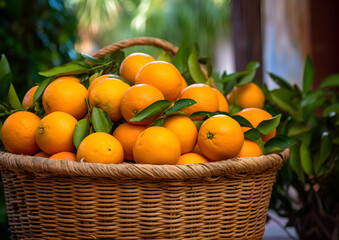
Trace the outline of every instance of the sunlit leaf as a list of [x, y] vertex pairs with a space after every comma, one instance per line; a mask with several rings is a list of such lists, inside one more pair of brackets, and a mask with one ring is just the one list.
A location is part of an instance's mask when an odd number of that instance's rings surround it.
[[131, 122], [137, 122], [151, 117], [155, 116], [159, 114], [169, 107], [171, 104], [171, 102], [167, 100], [160, 100], [153, 103], [147, 107], [130, 119]]
[[256, 72], [254, 71], [250, 71], [250, 73], [244, 76], [238, 81], [237, 80], [236, 86], [241, 86], [250, 82], [252, 82], [255, 76]]
[[201, 66], [198, 61], [198, 48], [196, 44], [195, 44], [189, 56], [188, 61], [188, 69], [191, 76], [193, 80], [197, 83], [205, 83], [207, 80], [201, 69]]
[[10, 88], [8, 92], [8, 99], [11, 106], [15, 109], [23, 108], [22, 107], [21, 102], [18, 97], [13, 85], [12, 83], [10, 86]]
[[85, 118], [80, 120], [76, 123], [73, 135], [73, 142], [76, 148], [78, 149], [78, 147], [82, 141], [87, 135], [88, 137], [89, 131], [89, 122], [87, 118]]
[[47, 86], [52, 82], [53, 78], [47, 78], [41, 82], [38, 87], [36, 91], [35, 92], [33, 99], [33, 102], [36, 102], [42, 95]]
[[173, 106], [165, 110], [164, 115], [166, 115], [179, 111], [184, 108], [189, 107], [197, 103], [195, 100], [191, 99], [181, 99], [174, 102]]
[[183, 43], [184, 44], [181, 44], [175, 56], [174, 60], [174, 64], [181, 73], [182, 73], [187, 70], [188, 66], [187, 67], [188, 61], [188, 57], [191, 50], [190, 50], [189, 46]]
[[264, 134], [268, 134], [274, 130], [275, 129], [276, 129], [280, 122], [281, 116], [281, 114], [279, 114], [269, 119], [265, 120], [264, 120], [261, 122], [259, 124], [256, 128], [260, 133]]
[[111, 130], [113, 126], [113, 123], [107, 113], [103, 110], [99, 108], [94, 107], [92, 110], [91, 119], [93, 126], [94, 130], [97, 132], [104, 132], [109, 133]]
[[255, 70], [259, 68], [260, 67], [260, 63], [255, 61], [251, 61], [247, 64], [246, 69], [247, 70]]
[[90, 68], [81, 65], [77, 62], [71, 62], [64, 65], [55, 67], [46, 71], [40, 72], [38, 73], [42, 76], [47, 77], [51, 77], [57, 75], [69, 75], [83, 73], [88, 72]]

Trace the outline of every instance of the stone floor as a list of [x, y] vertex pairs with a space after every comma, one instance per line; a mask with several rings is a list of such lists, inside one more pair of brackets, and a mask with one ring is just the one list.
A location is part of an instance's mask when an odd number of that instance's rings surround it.
[[[291, 227], [286, 229], [293, 238], [291, 238], [279, 224], [272, 220], [268, 222], [265, 227], [265, 232], [263, 238], [263, 240], [298, 240], [297, 234], [294, 228]], [[287, 220], [279, 217], [274, 212], [269, 210], [268, 213], [268, 215], [273, 217], [278, 220], [284, 226]]]

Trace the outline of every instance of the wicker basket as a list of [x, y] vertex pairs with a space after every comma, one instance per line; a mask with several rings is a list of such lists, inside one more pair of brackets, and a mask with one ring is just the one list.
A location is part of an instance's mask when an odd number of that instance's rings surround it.
[[[12, 239], [179, 239], [261, 239], [264, 233], [267, 210], [276, 173], [282, 166], [289, 156], [289, 149], [280, 153], [251, 158], [242, 158], [202, 164], [177, 165], [121, 164], [103, 164], [75, 162], [12, 154], [0, 151], [0, 167], [5, 192], [7, 209]], [[95, 53], [94, 57], [101, 57], [118, 49], [135, 45], [153, 45], [162, 48], [174, 54], [178, 51], [176, 47], [162, 40], [151, 38], [138, 38], [113, 44]]]

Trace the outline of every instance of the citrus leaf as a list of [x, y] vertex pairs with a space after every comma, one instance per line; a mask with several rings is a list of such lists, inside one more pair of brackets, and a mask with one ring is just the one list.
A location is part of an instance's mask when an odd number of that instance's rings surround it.
[[155, 120], [151, 126], [163, 126], [164, 122], [164, 121], [163, 117], [158, 118], [156, 121]]
[[9, 90], [11, 85], [12, 75], [10, 67], [6, 57], [4, 54], [2, 54], [0, 62], [0, 100], [3, 100], [7, 98]]
[[306, 124], [303, 122], [299, 122], [293, 121], [293, 123], [292, 121], [288, 127], [288, 130], [287, 135], [290, 136], [294, 136], [299, 135], [310, 130], [310, 127]]
[[296, 141], [285, 135], [278, 135], [276, 136], [265, 143], [265, 154], [267, 154], [275, 152], [279, 149], [283, 150], [297, 143], [296, 142]]
[[171, 55], [167, 52], [165, 51], [163, 51], [159, 53], [157, 59], [160, 61], [164, 61], [170, 63], [172, 63], [172, 59]]
[[186, 46], [183, 42], [179, 47], [179, 48], [175, 56], [174, 60], [174, 64], [181, 73], [185, 72], [186, 71], [188, 66], [187, 67], [189, 52], [190, 54], [190, 49], [189, 49], [187, 44]]
[[53, 78], [47, 78], [41, 82], [38, 87], [35, 93], [33, 98], [33, 102], [36, 102], [42, 95], [47, 86], [52, 82]]
[[201, 117], [204, 117], [209, 115], [213, 113], [212, 112], [204, 111], [198, 111], [193, 113], [188, 117], [190, 118], [199, 117], [197, 116]]
[[81, 56], [90, 61], [91, 62], [98, 64], [103, 64], [104, 62], [99, 59], [93, 57], [85, 53], [81, 53]]
[[171, 102], [167, 100], [160, 100], [153, 103], [138, 113], [133, 117], [129, 120], [132, 122], [136, 122], [155, 116], [159, 114], [169, 107], [171, 104]]
[[281, 116], [281, 114], [279, 114], [269, 119], [265, 120], [264, 120], [261, 122], [259, 124], [256, 128], [261, 134], [268, 134], [274, 130], [275, 129], [276, 129], [280, 122]]
[[302, 142], [300, 146], [299, 152], [300, 156], [301, 164], [302, 168], [306, 174], [310, 175], [308, 176], [312, 176], [314, 175], [312, 159], [311, 158], [310, 153], [306, 145]]
[[332, 147], [332, 139], [328, 132], [323, 132], [321, 139], [320, 152], [320, 156], [316, 158], [315, 159], [314, 164], [314, 168], [317, 176], [323, 164], [327, 159], [330, 156]]
[[255, 70], [259, 68], [260, 67], [260, 63], [255, 61], [251, 61], [247, 64], [246, 69], [247, 70]]
[[99, 108], [93, 107], [91, 116], [91, 120], [93, 125], [94, 130], [97, 132], [104, 132], [109, 133], [111, 130], [113, 126], [113, 122], [111, 120], [108, 114], [103, 110]]
[[194, 44], [193, 48], [188, 58], [188, 69], [191, 76], [193, 80], [197, 83], [206, 83], [207, 80], [201, 69], [201, 66], [198, 61], [198, 48], [196, 44]]
[[334, 74], [329, 76], [328, 76], [321, 82], [320, 87], [320, 88], [324, 88], [331, 87], [339, 86], [339, 74]]
[[323, 96], [324, 96], [325, 92], [321, 90], [315, 90], [317, 91], [313, 91], [307, 94], [306, 95], [302, 100], [300, 104], [301, 104], [302, 107], [305, 107], [312, 106], [317, 99]]
[[272, 73], [269, 73], [269, 75], [273, 81], [279, 85], [280, 87], [285, 88], [291, 90], [293, 89], [291, 85], [285, 80], [278, 76]]
[[240, 78], [249, 74], [252, 71], [248, 71], [248, 70], [246, 71], [238, 72], [227, 75], [223, 77], [221, 81], [224, 82], [228, 82], [233, 80], [235, 81]]
[[299, 152], [300, 146], [297, 144], [290, 146], [290, 155], [289, 162], [291, 167], [297, 175], [299, 179], [303, 182], [305, 181], [304, 171], [303, 170], [300, 158], [300, 154]]
[[239, 115], [233, 115], [232, 118], [237, 121], [240, 125], [240, 126], [251, 127], [249, 128], [254, 128], [250, 122], [245, 118]]
[[166, 115], [179, 111], [184, 108], [189, 107], [197, 103], [195, 100], [191, 99], [180, 99], [180, 100], [175, 101], [173, 106], [165, 110], [164, 115]]
[[51, 77], [57, 75], [69, 75], [83, 73], [90, 71], [90, 68], [83, 65], [81, 65], [77, 62], [71, 62], [64, 65], [55, 67], [46, 71], [40, 72], [38, 73], [42, 76], [47, 77]]
[[205, 121], [193, 121], [193, 122], [197, 128], [198, 132], [201, 126], [204, 122]]
[[76, 148], [78, 149], [78, 147], [83, 139], [87, 136], [88, 136], [89, 132], [89, 122], [87, 118], [85, 118], [80, 120], [76, 123], [73, 135], [73, 142]]
[[250, 140], [256, 141], [257, 140], [261, 137], [260, 133], [257, 129], [253, 128], [249, 130], [244, 133], [245, 138], [249, 139]]
[[339, 103], [335, 104], [334, 104], [326, 108], [325, 107], [324, 114], [326, 116], [330, 115], [330, 113], [334, 112], [338, 114], [339, 112]]
[[281, 88], [279, 89], [275, 89], [269, 92], [269, 95], [274, 103], [282, 110], [292, 115], [296, 115], [297, 114], [297, 110], [292, 104], [292, 98], [294, 98], [294, 96], [293, 92], [287, 89]]
[[10, 84], [10, 88], [8, 92], [8, 97], [10, 105], [15, 109], [23, 108], [22, 107], [21, 103], [14, 88], [13, 84]]
[[250, 82], [254, 79], [256, 73], [257, 72], [253, 70], [248, 73], [250, 74], [248, 74], [243, 77], [238, 81], [237, 80], [236, 86], [241, 86]]
[[314, 77], [314, 72], [313, 65], [308, 55], [305, 62], [303, 77], [303, 94], [306, 94], [309, 90], [312, 84]]

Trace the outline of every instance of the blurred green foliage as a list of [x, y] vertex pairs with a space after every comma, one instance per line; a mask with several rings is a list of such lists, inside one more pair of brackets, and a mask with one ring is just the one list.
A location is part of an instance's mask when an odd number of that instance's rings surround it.
[[0, 0], [0, 37], [1, 41], [0, 48], [0, 54], [5, 54], [11, 66], [13, 77], [13, 83], [21, 100], [27, 90], [42, 79], [38, 74], [38, 70], [43, 70], [68, 61], [77, 57], [74, 47], [77, 31], [77, 20], [73, 8], [66, 6], [64, 2], [59, 0], [35, 0], [31, 1], [25, 0]]

